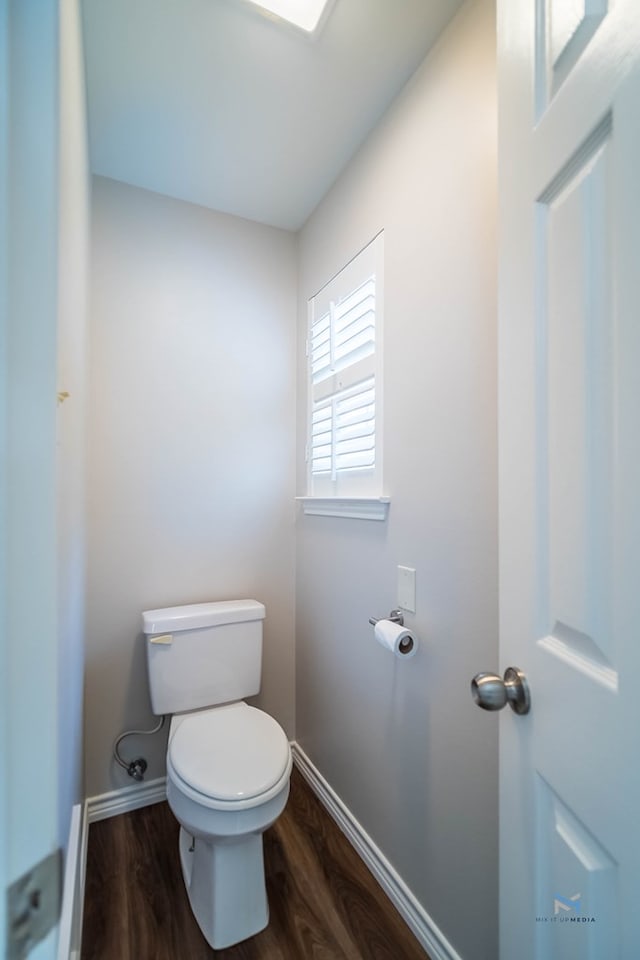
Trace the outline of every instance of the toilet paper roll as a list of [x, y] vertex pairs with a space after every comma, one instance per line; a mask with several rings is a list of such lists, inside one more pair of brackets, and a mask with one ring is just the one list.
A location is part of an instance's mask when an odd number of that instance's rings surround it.
[[374, 627], [374, 634], [379, 643], [384, 647], [389, 650], [397, 657], [404, 659], [410, 658], [416, 653], [418, 645], [417, 639], [413, 633], [399, 624], [386, 619], [379, 619]]

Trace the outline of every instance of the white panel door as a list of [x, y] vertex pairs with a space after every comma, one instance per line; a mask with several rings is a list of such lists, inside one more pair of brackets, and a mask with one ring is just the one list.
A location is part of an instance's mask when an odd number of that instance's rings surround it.
[[[57, 152], [58, 3], [54, 0], [0, 0], [0, 957], [23, 956], [16, 946], [25, 939], [8, 935], [28, 909], [33, 918], [49, 915], [48, 904], [56, 901], [56, 883], [42, 885], [42, 896], [21, 894], [9, 912], [6, 893], [37, 864], [55, 854], [58, 844], [58, 818], [56, 490]], [[45, 934], [46, 924], [34, 923], [39, 940], [29, 953], [30, 960], [52, 960], [56, 955], [57, 926]]]
[[502, 0], [499, 4], [500, 368], [500, 633], [502, 669], [514, 664], [529, 678], [532, 711], [522, 718], [505, 709], [501, 715], [501, 959], [510, 960], [636, 960], [640, 955], [640, 538], [640, 3], [636, 0]]

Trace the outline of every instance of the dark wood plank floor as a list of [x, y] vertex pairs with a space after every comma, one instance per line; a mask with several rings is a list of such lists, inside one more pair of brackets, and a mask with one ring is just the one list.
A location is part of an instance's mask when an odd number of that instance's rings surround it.
[[206, 942], [191, 914], [178, 860], [178, 825], [165, 802], [90, 825], [81, 960], [292, 960], [429, 960], [425, 953], [366, 867], [302, 778], [294, 768], [288, 806], [275, 825], [265, 833], [264, 848], [270, 923], [266, 930], [239, 945], [215, 952]]

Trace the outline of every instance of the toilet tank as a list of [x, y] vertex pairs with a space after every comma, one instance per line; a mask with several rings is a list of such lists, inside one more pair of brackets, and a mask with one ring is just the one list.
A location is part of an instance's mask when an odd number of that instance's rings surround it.
[[251, 599], [186, 605], [143, 612], [143, 622], [152, 708], [155, 715], [172, 714], [243, 699], [259, 692], [261, 680], [262, 630], [265, 608], [262, 603]]

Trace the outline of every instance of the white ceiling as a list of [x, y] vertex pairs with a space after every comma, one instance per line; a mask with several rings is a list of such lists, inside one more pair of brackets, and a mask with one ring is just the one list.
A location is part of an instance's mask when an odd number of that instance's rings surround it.
[[421, 61], [460, 4], [462, 0], [337, 0], [318, 38], [310, 41], [303, 33], [267, 19], [242, 0], [82, 0], [87, 76], [91, 167], [95, 173], [235, 215], [293, 230], [300, 227]]

